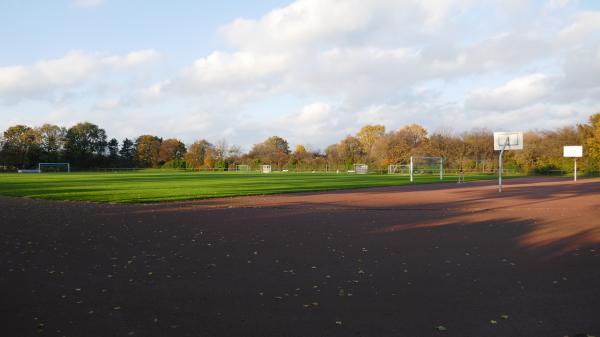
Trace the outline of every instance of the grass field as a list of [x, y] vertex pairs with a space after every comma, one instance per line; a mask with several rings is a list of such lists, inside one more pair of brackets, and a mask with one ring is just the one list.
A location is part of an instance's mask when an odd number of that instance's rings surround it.
[[[145, 171], [110, 173], [68, 173], [24, 174], [0, 174], [0, 195], [66, 200], [125, 203], [154, 202], [235, 196], [330, 190], [386, 186], [393, 186], [410, 184], [408, 176], [390, 175], [366, 175], [323, 173], [279, 173], [265, 174], [243, 173], [207, 173], [149, 170]], [[439, 182], [439, 177], [432, 175], [417, 175], [414, 183], [426, 183]], [[467, 175], [466, 180], [490, 179], [495, 177], [489, 174]], [[445, 182], [456, 181], [456, 177], [447, 176]]]

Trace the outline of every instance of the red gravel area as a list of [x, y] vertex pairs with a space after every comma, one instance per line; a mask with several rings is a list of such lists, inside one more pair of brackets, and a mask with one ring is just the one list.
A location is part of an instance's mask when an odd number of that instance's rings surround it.
[[0, 331], [2, 336], [506, 336], [600, 336], [600, 179], [584, 179], [574, 183], [567, 179], [508, 179], [504, 193], [498, 193], [491, 180], [464, 184], [438, 184], [328, 192], [220, 199], [148, 205], [123, 205], [52, 201], [0, 197]]

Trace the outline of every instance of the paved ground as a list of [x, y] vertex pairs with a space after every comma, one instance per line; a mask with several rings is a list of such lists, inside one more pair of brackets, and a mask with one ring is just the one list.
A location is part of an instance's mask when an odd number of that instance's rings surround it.
[[491, 181], [462, 184], [439, 184], [333, 192], [224, 199], [152, 205], [121, 205], [0, 198], [0, 329], [2, 336], [549, 336], [600, 336], [600, 179], [582, 180], [576, 183], [563, 179], [523, 179], [511, 179], [501, 195]]

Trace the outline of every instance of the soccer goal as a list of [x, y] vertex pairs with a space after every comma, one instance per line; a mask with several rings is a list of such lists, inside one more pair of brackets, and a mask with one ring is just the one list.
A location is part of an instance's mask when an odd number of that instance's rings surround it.
[[271, 165], [261, 165], [260, 168], [260, 172], [263, 173], [271, 173]]
[[70, 173], [70, 163], [39, 163], [38, 166], [38, 170], [40, 173], [45, 172], [43, 173], [52, 172], [65, 172]]
[[388, 174], [405, 174], [409, 173], [410, 169], [410, 165], [394, 164], [392, 165], [388, 165]]
[[249, 172], [250, 170], [250, 169], [249, 165], [245, 165], [241, 164], [243, 165], [236, 165], [235, 168], [236, 171]]
[[443, 162], [443, 157], [411, 156], [410, 161], [410, 181], [413, 182], [415, 174], [426, 174], [430, 175], [439, 174], [439, 179], [443, 180], [444, 175]]
[[364, 164], [355, 164], [354, 163], [353, 168], [354, 173], [359, 174], [367, 174], [368, 172], [368, 165]]

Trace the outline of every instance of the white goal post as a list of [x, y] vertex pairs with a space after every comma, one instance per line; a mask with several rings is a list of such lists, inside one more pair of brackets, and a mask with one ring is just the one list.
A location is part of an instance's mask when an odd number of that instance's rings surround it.
[[443, 162], [443, 157], [419, 156], [411, 156], [410, 159], [409, 172], [410, 170], [410, 181], [413, 182], [414, 180], [414, 175], [417, 173], [431, 173], [439, 171], [439, 179], [443, 180], [444, 175]]
[[393, 165], [388, 165], [388, 174], [403, 174], [406, 172], [410, 172], [410, 165], [402, 164], [391, 164]]
[[368, 174], [368, 165], [364, 164], [355, 164], [354, 163], [353, 168], [354, 173], [359, 174]]
[[260, 168], [260, 172], [263, 173], [271, 173], [271, 165], [261, 165]]
[[236, 165], [235, 168], [236, 171], [242, 171], [246, 172], [250, 171], [250, 169], [249, 165], [239, 164], [241, 165]]
[[[45, 172], [55, 172], [60, 171], [60, 168], [63, 168], [68, 173], [70, 173], [70, 163], [38, 163], [38, 170], [40, 173]], [[45, 168], [52, 168], [54, 169], [44, 171]]]

